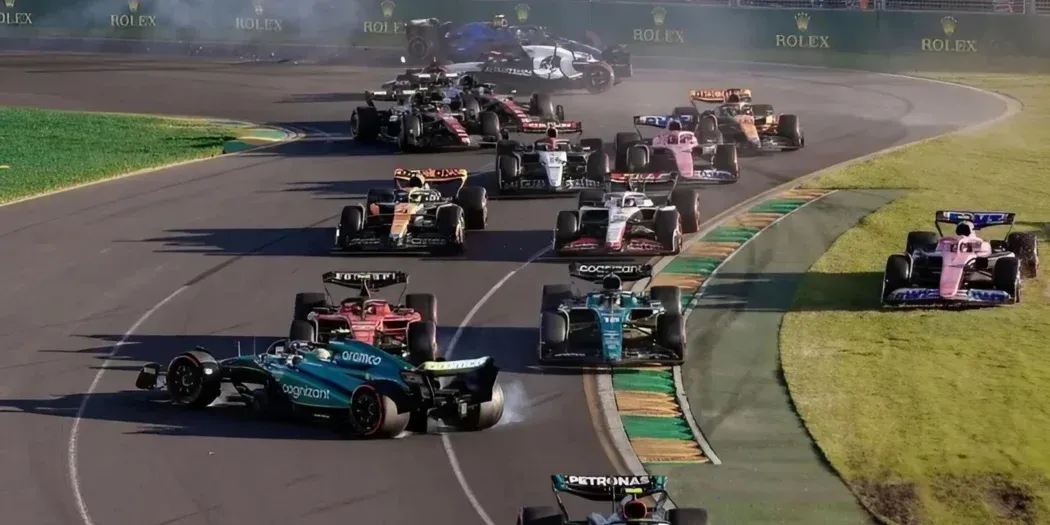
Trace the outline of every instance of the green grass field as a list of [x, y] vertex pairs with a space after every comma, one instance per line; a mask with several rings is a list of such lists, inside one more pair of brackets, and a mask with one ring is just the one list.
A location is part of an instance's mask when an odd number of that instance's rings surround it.
[[1050, 374], [1050, 266], [1038, 279], [1024, 283], [1021, 305], [969, 311], [881, 311], [877, 303], [886, 256], [903, 251], [907, 231], [931, 228], [935, 209], [1009, 210], [1018, 213], [1019, 229], [1038, 231], [1042, 251], [1050, 228], [1050, 76], [977, 74], [939, 77], [1007, 94], [1026, 104], [1021, 114], [987, 130], [915, 146], [810, 182], [807, 187], [838, 188], [913, 188], [906, 196], [875, 213], [840, 238], [810, 272], [781, 328], [781, 350], [784, 372], [799, 413], [829, 461], [868, 506], [889, 521], [903, 524], [1050, 523]]
[[7, 166], [0, 169], [0, 202], [7, 202], [51, 191], [101, 180], [141, 169], [220, 154], [225, 141], [234, 138], [236, 128], [187, 120], [125, 115], [66, 112], [35, 109], [0, 108], [0, 166]]

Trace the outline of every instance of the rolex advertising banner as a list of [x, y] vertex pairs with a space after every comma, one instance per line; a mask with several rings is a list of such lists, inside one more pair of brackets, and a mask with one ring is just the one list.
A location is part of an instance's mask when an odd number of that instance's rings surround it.
[[793, 55], [812, 57], [831, 52], [941, 57], [956, 64], [972, 55], [1050, 57], [1050, 17], [1002, 14], [762, 8], [737, 8], [679, 3], [601, 0], [287, 0], [0, 0], [0, 38], [45, 36], [98, 37], [186, 43], [265, 43], [379, 47], [395, 51], [407, 48], [406, 25], [411, 19], [434, 18], [455, 28], [469, 22], [488, 22], [502, 14], [510, 25], [543, 26], [552, 34], [596, 45], [626, 44], [636, 55], [717, 57], [775, 53], [779, 60], [790, 60]]

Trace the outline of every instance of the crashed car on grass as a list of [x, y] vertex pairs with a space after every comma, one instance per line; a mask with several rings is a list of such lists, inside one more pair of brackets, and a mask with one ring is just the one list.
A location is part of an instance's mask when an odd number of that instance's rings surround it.
[[[442, 88], [435, 86], [422, 87], [412, 90], [410, 86], [395, 86], [390, 89], [366, 92], [366, 106], [360, 106], [353, 111], [350, 118], [350, 128], [352, 139], [362, 143], [385, 142], [395, 144], [402, 151], [408, 152], [447, 147], [469, 147], [495, 143], [502, 136], [497, 115], [491, 112], [483, 112], [469, 115], [451, 108]], [[375, 101], [394, 102], [392, 107], [385, 109], [376, 108]]]
[[[740, 169], [736, 145], [701, 140], [694, 132], [685, 130], [682, 122], [671, 117], [657, 116], [634, 116], [636, 132], [618, 132], [615, 137], [616, 171], [648, 174], [655, 177], [678, 173], [679, 183], [734, 183], [739, 180]], [[665, 128], [652, 138], [643, 138], [641, 127]], [[683, 115], [687, 120], [693, 116]]]
[[[1020, 301], [1021, 278], [1035, 278], [1038, 271], [1038, 248], [1035, 234], [1031, 232], [1009, 232], [1004, 240], [987, 241], [977, 236], [977, 231], [994, 226], [1013, 226], [1015, 214], [1006, 212], [937, 211], [935, 217], [937, 232], [913, 231], [908, 234], [905, 253], [892, 255], [887, 260], [883, 280], [882, 299], [883, 305], [991, 305], [1016, 303]], [[945, 223], [956, 225], [955, 235], [944, 236], [940, 226]]]
[[[676, 188], [677, 173], [635, 174], [613, 173], [609, 175], [610, 186], [627, 185], [627, 191], [606, 192], [600, 189], [586, 189], [579, 194], [578, 209], [559, 212], [554, 233], [554, 251], [561, 256], [616, 255], [674, 255], [680, 252], [684, 234], [697, 232], [699, 222], [698, 194], [694, 188]], [[664, 196], [655, 198], [644, 191], [647, 184], [671, 184]]]
[[[789, 114], [776, 115], [772, 104], [753, 104], [750, 90], [733, 88], [712, 90], [692, 90], [689, 94], [690, 100], [694, 105], [696, 119], [695, 131], [703, 140], [736, 145], [744, 152], [753, 153], [788, 151], [795, 151], [805, 146], [804, 134], [797, 115]], [[715, 109], [702, 111], [695, 106], [696, 102], [719, 104]], [[677, 108], [677, 110], [686, 110], [689, 108]]]
[[[396, 188], [369, 189], [365, 205], [357, 204], [344, 207], [335, 234], [336, 249], [348, 252], [375, 251], [421, 251], [454, 255], [462, 254], [465, 249], [465, 230], [483, 230], [487, 223], [487, 192], [483, 186], [465, 186], [468, 173], [467, 169], [431, 169], [415, 170], [397, 169], [394, 173]], [[452, 183], [458, 185], [453, 196], [447, 197], [431, 184]]]
[[502, 141], [497, 144], [496, 169], [500, 194], [534, 194], [575, 192], [585, 188], [600, 188], [605, 186], [609, 167], [609, 159], [603, 151], [603, 141], [599, 138], [582, 139], [577, 145], [560, 137], [557, 129], [549, 128], [547, 138], [537, 140], [532, 144], [522, 144], [516, 141]]
[[238, 356], [219, 360], [202, 348], [177, 355], [164, 369], [157, 363], [145, 364], [138, 376], [135, 387], [147, 390], [165, 389], [173, 405], [190, 409], [204, 409], [220, 398], [224, 385], [232, 385], [236, 392], [232, 401], [242, 403], [260, 415], [327, 420], [353, 436], [391, 439], [406, 431], [426, 433], [428, 419], [434, 419], [459, 430], [473, 431], [491, 428], [502, 418], [504, 403], [503, 389], [495, 382], [498, 371], [491, 357], [456, 361], [428, 361], [417, 366], [365, 343], [348, 339], [336, 339], [326, 343], [281, 340], [274, 343], [263, 354]]
[[686, 349], [680, 289], [675, 286], [654, 286], [646, 292], [636, 293], [623, 290], [622, 282], [652, 279], [651, 265], [626, 264], [610, 262], [572, 263], [569, 276], [602, 285], [600, 290], [581, 294], [575, 293], [571, 285], [544, 285], [542, 295], [539, 363], [546, 365], [595, 365], [682, 364]]
[[[296, 294], [289, 339], [325, 343], [334, 338], [349, 338], [371, 345], [398, 356], [415, 365], [436, 359], [431, 342], [436, 339], [437, 303], [435, 295], [424, 293], [406, 294], [409, 278], [408, 273], [395, 271], [357, 271], [353, 272], [326, 272], [322, 277], [323, 283], [359, 290], [359, 296], [344, 298], [336, 305], [326, 287], [326, 292], [303, 292]], [[394, 301], [374, 297], [377, 290], [403, 284], [400, 296]]]
[[[557, 506], [529, 506], [520, 508], [517, 525], [610, 525], [631, 523], [641, 525], [708, 525], [708, 512], [702, 508], [664, 508], [670, 500], [666, 487], [667, 476], [603, 476], [581, 475], [552, 475], [551, 480]], [[613, 512], [609, 515], [591, 513], [584, 519], [570, 519], [561, 497], [562, 493], [572, 495], [591, 501], [609, 503]]]

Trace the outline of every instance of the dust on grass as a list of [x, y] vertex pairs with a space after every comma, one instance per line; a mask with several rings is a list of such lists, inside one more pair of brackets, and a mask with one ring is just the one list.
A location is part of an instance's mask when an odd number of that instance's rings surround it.
[[9, 167], [0, 172], [0, 203], [100, 180], [143, 169], [183, 161], [220, 155], [224, 143], [236, 136], [237, 128], [184, 119], [171, 119], [143, 116], [85, 113], [17, 108], [0, 108], [0, 164]]
[[877, 512], [899, 523], [949, 524], [968, 523], [1049, 523], [1045, 502], [1050, 498], [1050, 396], [1045, 395], [1050, 383], [1050, 280], [1047, 273], [1022, 285], [1022, 305], [974, 310], [882, 310], [877, 303], [886, 256], [903, 251], [907, 231], [931, 229], [935, 209], [1007, 210], [1017, 212], [1018, 229], [1036, 231], [1045, 254], [1050, 221], [1050, 184], [1045, 167], [1050, 161], [1050, 77], [982, 74], [941, 77], [1009, 94], [1026, 104], [1021, 114], [1004, 123], [982, 131], [926, 143], [842, 170], [804, 185], [813, 188], [915, 188], [844, 234], [811, 270], [781, 328], [781, 354], [785, 378], [800, 414], [822, 451], [857, 494]]

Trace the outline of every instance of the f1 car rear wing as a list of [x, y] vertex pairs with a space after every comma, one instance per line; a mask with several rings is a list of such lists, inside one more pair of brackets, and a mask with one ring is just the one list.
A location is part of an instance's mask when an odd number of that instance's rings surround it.
[[[450, 361], [428, 361], [413, 369], [400, 371], [400, 376], [405, 383], [423, 388], [433, 385], [427, 378], [434, 378], [456, 376], [472, 376], [472, 379], [465, 381], [467, 392], [474, 403], [486, 402], [492, 400], [493, 390], [499, 370], [492, 357], [486, 356], [480, 358]], [[438, 397], [448, 395], [448, 391], [431, 388], [423, 394], [427, 396]]]
[[405, 89], [397, 87], [395, 80], [395, 85], [391, 85], [392, 89], [375, 91], [365, 91], [365, 101], [368, 106], [374, 107], [374, 101], [394, 102], [398, 102], [412, 97], [418, 90], [412, 89]]
[[697, 102], [714, 103], [719, 104], [737, 102], [752, 102], [751, 90], [744, 88], [728, 88], [726, 89], [716, 89], [690, 90], [689, 95], [690, 101]]
[[394, 175], [395, 183], [399, 189], [405, 189], [408, 183], [414, 178], [421, 179], [424, 183], [429, 184], [453, 182], [458, 181], [459, 185], [457, 192], [465, 186], [469, 173], [467, 169], [403, 169], [399, 168], [394, 170]]
[[406, 289], [410, 278], [406, 272], [396, 271], [365, 271], [347, 272], [329, 271], [322, 275], [322, 283], [360, 290], [361, 297], [369, 297], [377, 290], [395, 285], [404, 284]]
[[942, 210], [935, 213], [935, 224], [940, 231], [940, 224], [958, 224], [965, 221], [971, 222], [976, 230], [992, 226], [1013, 225], [1015, 221], [1015, 213], [1007, 212], [971, 211], [946, 211]]
[[546, 133], [548, 129], [553, 128], [562, 133], [582, 133], [582, 122], [576, 121], [558, 121], [552, 120], [548, 121], [538, 120], [526, 120], [521, 123], [521, 133]]
[[653, 115], [645, 115], [641, 116], [633, 116], [633, 123], [636, 127], [640, 126], [649, 127], [666, 128], [672, 120], [676, 120], [684, 124], [690, 123], [694, 117], [693, 115], [663, 116]]
[[616, 275], [623, 281], [638, 281], [652, 277], [652, 266], [648, 264], [627, 264], [612, 262], [578, 262], [570, 264], [569, 272], [571, 277], [592, 282], [600, 282], [609, 275]]
[[639, 498], [660, 493], [666, 493], [666, 476], [585, 476], [556, 474], [551, 476], [553, 492], [558, 493], [568, 493], [586, 499], [594, 501], [619, 500], [624, 497], [631, 496]]

